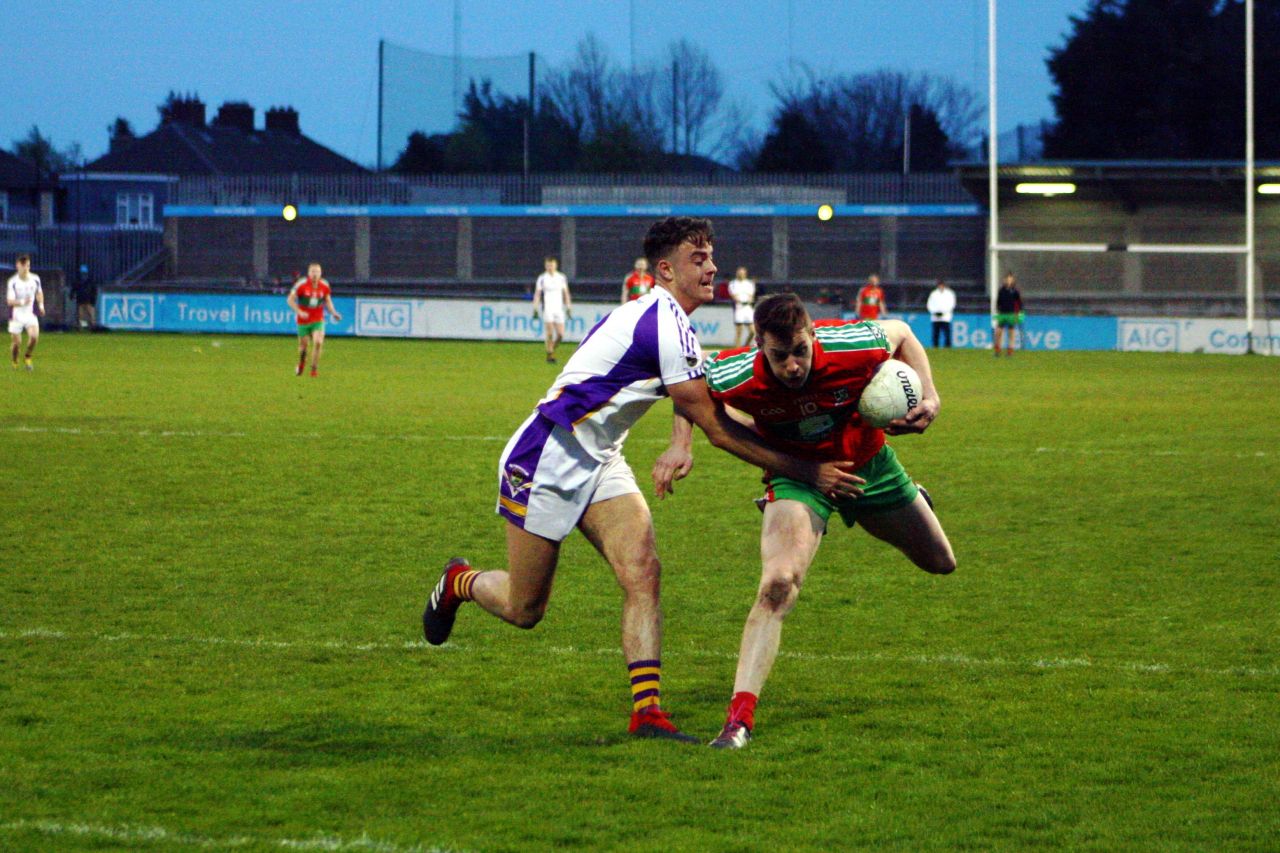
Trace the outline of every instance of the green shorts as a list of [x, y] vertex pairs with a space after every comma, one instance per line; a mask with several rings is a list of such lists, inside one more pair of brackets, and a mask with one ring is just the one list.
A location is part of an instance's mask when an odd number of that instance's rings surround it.
[[783, 477], [773, 477], [769, 482], [765, 497], [759, 502], [762, 509], [766, 503], [778, 500], [796, 500], [811, 508], [826, 523], [833, 512], [838, 512], [847, 527], [853, 527], [860, 516], [897, 509], [914, 502], [919, 490], [898, 460], [892, 448], [886, 444], [871, 460], [854, 473], [868, 481], [861, 487], [864, 493], [862, 497], [833, 501], [809, 484]]
[[1011, 312], [1009, 313], [996, 313], [996, 323], [998, 327], [1005, 328], [1011, 328], [1022, 325], [1025, 319], [1025, 312]]
[[323, 333], [325, 329], [325, 325], [324, 321], [319, 321], [311, 323], [298, 324], [297, 329], [297, 334], [300, 338], [308, 336], [314, 332], [319, 332]]

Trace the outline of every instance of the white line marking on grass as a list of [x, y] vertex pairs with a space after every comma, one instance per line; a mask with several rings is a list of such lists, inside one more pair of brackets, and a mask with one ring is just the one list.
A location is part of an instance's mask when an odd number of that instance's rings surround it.
[[170, 438], [175, 437], [218, 437], [247, 437], [249, 433], [239, 432], [225, 432], [190, 430], [147, 430], [129, 431], [64, 427], [44, 427], [17, 426], [3, 428], [7, 432], [55, 434], [64, 435], [88, 435], [93, 436], [112, 435], [138, 437]]
[[445, 853], [450, 848], [426, 847], [420, 845], [406, 846], [371, 838], [367, 834], [352, 839], [318, 833], [306, 838], [276, 838], [240, 835], [236, 836], [214, 837], [176, 831], [157, 826], [121, 825], [98, 824], [78, 821], [65, 823], [49, 820], [21, 820], [0, 825], [0, 831], [8, 833], [38, 833], [50, 836], [70, 836], [112, 841], [127, 845], [142, 844], [159, 844], [210, 849], [228, 849], [252, 846], [258, 848], [276, 848], [292, 850], [353, 851], [373, 851], [377, 853]]
[[[875, 662], [979, 668], [1065, 669], [1099, 669], [1149, 674], [1186, 673], [1202, 675], [1272, 678], [1280, 676], [1280, 667], [1208, 667], [1137, 661], [1098, 661], [1081, 657], [1019, 659], [995, 657], [981, 658], [958, 653], [934, 655], [898, 655], [879, 652], [859, 652], [843, 654], [779, 651], [779, 657], [823, 663], [856, 663]], [[39, 627], [17, 631], [0, 630], [0, 640], [52, 640], [98, 642], [131, 642], [165, 644], [188, 644], [275, 649], [312, 649], [353, 652], [418, 650], [432, 648], [422, 639], [391, 641], [309, 640], [280, 640], [265, 638], [241, 638], [123, 633], [108, 634], [98, 633], [75, 634], [48, 628]], [[558, 655], [615, 656], [621, 654], [618, 648], [589, 649], [572, 646], [552, 646], [545, 650]], [[737, 660], [737, 652], [696, 648], [670, 649], [665, 654]], [[442, 651], [469, 652], [483, 651], [485, 647], [448, 643], [438, 648]]]
[[[69, 427], [55, 427], [18, 425], [0, 428], [0, 432], [98, 436], [118, 436], [148, 438], [255, 438], [259, 439], [288, 438], [332, 439], [374, 441], [432, 442], [436, 441], [493, 443], [508, 441], [509, 435], [448, 434], [444, 435], [398, 433], [328, 434], [316, 432], [301, 434], [279, 435], [234, 431], [178, 430], [121, 430]], [[1172, 457], [1188, 455], [1185, 450], [1158, 450], [1138, 451], [1112, 448], [1066, 447], [1039, 446], [1033, 449], [1038, 454], [1118, 455]], [[633, 444], [666, 444], [670, 440], [666, 438], [635, 437], [628, 440]], [[1271, 455], [1269, 451], [1232, 452], [1234, 458], [1264, 458]], [[1199, 456], [1214, 452], [1214, 447], [1196, 449], [1195, 453]], [[975, 448], [965, 452], [981, 452], [983, 448]], [[1008, 453], [1008, 448], [1003, 448], [1000, 453]]]
[[[84, 436], [117, 436], [147, 438], [200, 438], [319, 439], [328, 438], [339, 440], [429, 442], [443, 441], [460, 442], [506, 442], [511, 436], [481, 435], [381, 434], [370, 433], [358, 434], [326, 434], [314, 432], [303, 434], [252, 434], [245, 432], [233, 431], [171, 430], [121, 430], [69, 427], [48, 427], [19, 425], [0, 428], [0, 432]], [[667, 443], [670, 439], [660, 438], [634, 438], [632, 443]]]
[[[1034, 452], [1038, 454], [1055, 453], [1089, 455], [1125, 455], [1137, 457], [1144, 455], [1160, 457], [1175, 457], [1189, 455], [1186, 451], [1174, 449], [1170, 450], [1150, 450], [1146, 451], [1130, 449], [1080, 447], [1053, 447], [1041, 446], [1035, 448]], [[1235, 452], [1230, 454], [1235, 458], [1261, 458], [1271, 455], [1266, 451], [1254, 451], [1252, 452]], [[1214, 447], [1196, 449], [1195, 455], [1204, 456], [1208, 452], [1214, 452]], [[1008, 454], [1008, 448], [1002, 448], [999, 452]], [[1225, 451], [1230, 448], [1223, 447], [1217, 449]], [[975, 449], [966, 449], [967, 453]]]

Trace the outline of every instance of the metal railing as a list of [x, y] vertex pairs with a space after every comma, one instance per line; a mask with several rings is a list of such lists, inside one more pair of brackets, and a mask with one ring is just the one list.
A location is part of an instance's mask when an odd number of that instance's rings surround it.
[[702, 203], [717, 193], [735, 203], [776, 203], [781, 199], [820, 200], [837, 203], [969, 203], [973, 201], [953, 172], [908, 174], [745, 174], [726, 172], [667, 174], [619, 174], [551, 173], [530, 175], [408, 175], [380, 174], [191, 176], [180, 178], [169, 201], [184, 205], [325, 204], [381, 205], [486, 203], [490, 204], [537, 205], [572, 199], [581, 203]]
[[78, 267], [87, 266], [87, 280], [94, 282], [112, 281], [131, 268], [160, 253], [163, 248], [163, 233], [160, 229], [120, 228], [105, 226], [85, 226], [65, 225], [39, 226], [0, 224], [0, 242], [18, 246], [32, 254], [33, 266], [44, 269], [61, 268], [69, 281], [76, 281]]

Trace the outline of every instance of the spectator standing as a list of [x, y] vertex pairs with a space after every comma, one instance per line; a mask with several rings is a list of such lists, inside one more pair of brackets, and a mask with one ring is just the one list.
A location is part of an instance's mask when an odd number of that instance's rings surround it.
[[1005, 333], [1007, 332], [1006, 356], [1012, 356], [1014, 351], [1014, 330], [1018, 329], [1020, 336], [1025, 317], [1020, 290], [1016, 286], [1016, 278], [1012, 272], [1007, 272], [997, 293], [996, 306], [994, 349], [995, 356], [999, 356]]
[[956, 302], [956, 293], [948, 287], [943, 279], [938, 279], [935, 288], [928, 297], [926, 307], [930, 315], [932, 323], [932, 348], [939, 348], [941, 340], [945, 339], [945, 348], [951, 348], [952, 344], [951, 326]]

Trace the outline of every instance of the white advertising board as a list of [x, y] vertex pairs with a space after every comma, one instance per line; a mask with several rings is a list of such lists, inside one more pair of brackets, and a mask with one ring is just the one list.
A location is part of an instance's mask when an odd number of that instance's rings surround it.
[[[531, 302], [516, 300], [491, 300], [380, 298], [358, 297], [356, 303], [355, 334], [362, 336], [432, 338], [480, 340], [541, 341], [545, 335], [541, 319], [533, 316]], [[709, 305], [698, 308], [690, 318], [703, 347], [721, 347], [733, 344], [732, 309], [727, 305]], [[572, 313], [566, 322], [566, 341], [577, 342], [614, 308], [616, 304], [575, 302]]]

